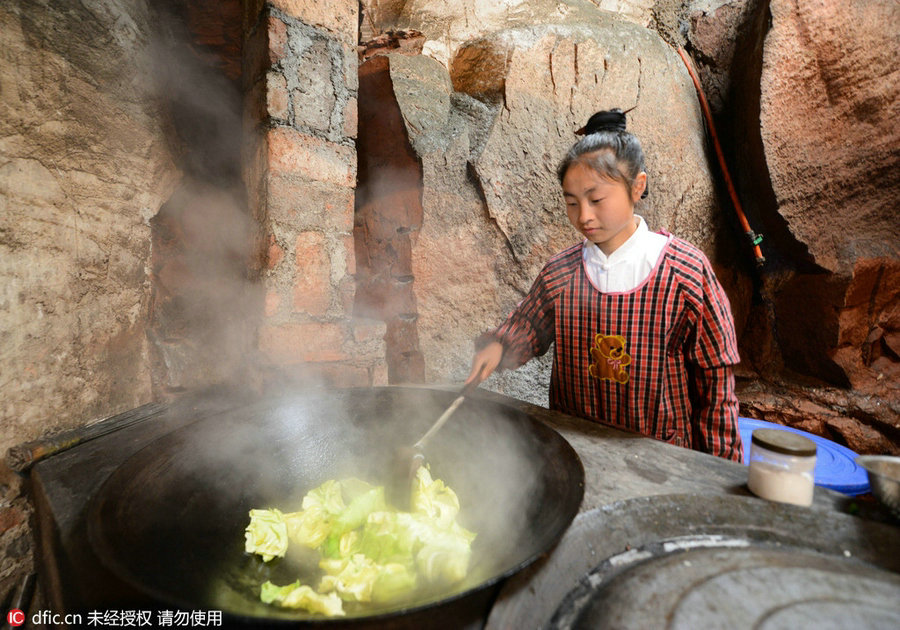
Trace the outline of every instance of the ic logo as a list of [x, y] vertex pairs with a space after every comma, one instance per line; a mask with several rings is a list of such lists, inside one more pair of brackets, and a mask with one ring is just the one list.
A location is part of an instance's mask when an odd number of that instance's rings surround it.
[[11, 609], [7, 615], [7, 621], [10, 626], [16, 627], [20, 626], [24, 623], [25, 619], [25, 614], [22, 610], [18, 609]]

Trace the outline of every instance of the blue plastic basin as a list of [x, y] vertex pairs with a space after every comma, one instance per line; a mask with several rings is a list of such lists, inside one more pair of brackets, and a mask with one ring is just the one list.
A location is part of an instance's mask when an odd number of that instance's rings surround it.
[[799, 434], [815, 442], [817, 447], [817, 457], [814, 472], [814, 484], [853, 496], [869, 492], [870, 487], [866, 471], [855, 463], [857, 453], [841, 445], [817, 435], [782, 425], [751, 418], [739, 417], [739, 430], [744, 447], [744, 463], [748, 465], [753, 430], [760, 428], [783, 430]]

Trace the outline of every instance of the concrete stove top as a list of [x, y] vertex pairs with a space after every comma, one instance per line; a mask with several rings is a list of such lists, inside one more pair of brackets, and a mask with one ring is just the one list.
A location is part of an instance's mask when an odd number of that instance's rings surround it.
[[[40, 562], [39, 583], [45, 594], [47, 603], [56, 612], [115, 608], [140, 600], [137, 594], [121, 583], [102, 566], [87, 542], [85, 516], [88, 503], [108, 476], [129, 457], [155, 439], [185, 423], [184, 417], [196, 419], [241, 405], [239, 397], [220, 396], [212, 399], [201, 396], [187, 396], [171, 404], [172, 411], [85, 443], [35, 464], [30, 472], [39, 534]], [[595, 510], [642, 497], [652, 504], [669, 495], [694, 495], [708, 499], [737, 497], [763, 511], [783, 508], [753, 497], [746, 488], [747, 470], [745, 466], [575, 418], [491, 392], [479, 391], [476, 395], [520, 409], [554, 428], [572, 444], [583, 462], [586, 476], [584, 501], [573, 528]], [[890, 517], [875, 504], [864, 504], [829, 490], [816, 488], [813, 507], [805, 510], [813, 522], [840, 516], [854, 523], [866, 523], [862, 518], [842, 515], [852, 509], [868, 519], [887, 521]], [[511, 626], [494, 623], [516, 604], [504, 590], [488, 621], [489, 599], [483, 611], [457, 628], [506, 627], [533, 627], [533, 623]], [[596, 565], [592, 564], [575, 575], [576, 579]]]

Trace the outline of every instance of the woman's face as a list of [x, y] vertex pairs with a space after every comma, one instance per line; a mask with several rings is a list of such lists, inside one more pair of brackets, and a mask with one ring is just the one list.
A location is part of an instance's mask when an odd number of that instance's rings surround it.
[[634, 219], [634, 204], [640, 197], [646, 184], [646, 174], [642, 173], [637, 176], [631, 190], [622, 182], [607, 178], [591, 168], [579, 162], [575, 162], [568, 169], [564, 177], [562, 186], [568, 217], [573, 226], [589, 240], [598, 245], [605, 255], [609, 255], [625, 242], [637, 228]]

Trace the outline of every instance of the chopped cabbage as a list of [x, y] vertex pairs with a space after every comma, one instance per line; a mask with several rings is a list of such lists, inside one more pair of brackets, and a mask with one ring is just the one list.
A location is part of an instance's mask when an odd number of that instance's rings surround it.
[[414, 547], [421, 537], [416, 535], [413, 515], [409, 513], [391, 512], [384, 511], [371, 514], [362, 530], [356, 548], [360, 552], [380, 563], [413, 563]]
[[331, 515], [336, 515], [342, 512], [346, 508], [343, 498], [342, 486], [340, 482], [333, 480], [328, 480], [318, 487], [310, 491], [302, 500], [301, 508], [304, 510], [314, 507], [318, 508]]
[[372, 601], [380, 603], [385, 603], [397, 600], [407, 596], [414, 591], [417, 585], [417, 579], [416, 574], [403, 564], [391, 563], [380, 566], [380, 571], [372, 590]]
[[345, 616], [342, 601], [336, 594], [323, 594], [315, 592], [309, 585], [301, 585], [299, 580], [291, 584], [279, 587], [268, 581], [262, 584], [260, 598], [264, 603], [276, 603], [284, 607], [302, 609], [312, 612], [321, 613], [328, 616]]
[[436, 531], [426, 540], [424, 545], [418, 552], [416, 556], [416, 566], [429, 582], [445, 582], [452, 583], [462, 580], [466, 575], [471, 552], [471, 539], [464, 535], [444, 530], [446, 531]]
[[376, 487], [356, 497], [336, 518], [332, 530], [332, 535], [340, 536], [345, 533], [363, 525], [371, 512], [382, 511], [386, 508], [384, 497], [384, 487]]
[[389, 509], [384, 500], [384, 488], [353, 478], [340, 481], [331, 480], [310, 491], [303, 499], [300, 511], [284, 514], [276, 510], [251, 510], [251, 523], [247, 530], [247, 551], [261, 554], [266, 561], [276, 556], [284, 556], [289, 541], [320, 551], [319, 569], [323, 572], [317, 591], [298, 582], [281, 587], [266, 581], [260, 595], [263, 602], [331, 615], [344, 615], [341, 601], [387, 603], [410, 596], [420, 583], [453, 583], [462, 580], [467, 573], [474, 534], [455, 522], [460, 509], [458, 496], [439, 479], [433, 479], [429, 470], [423, 466], [417, 472], [411, 495], [412, 513]]
[[387, 602], [407, 595], [416, 587], [416, 576], [405, 565], [396, 563], [380, 564], [362, 554], [354, 554], [348, 558], [336, 559], [325, 559], [320, 562], [320, 566], [326, 573], [319, 586], [319, 593], [335, 591], [344, 600], [362, 601]]
[[460, 507], [458, 498], [454, 491], [445, 485], [440, 479], [433, 481], [429, 470], [423, 466], [418, 469], [414, 483], [411, 498], [411, 504], [414, 512], [423, 514], [434, 520], [442, 527], [449, 527], [458, 514]]
[[268, 510], [255, 509], [250, 511], [250, 523], [245, 530], [245, 550], [249, 553], [256, 553], [262, 556], [264, 561], [268, 562], [275, 557], [283, 557], [287, 551], [288, 543], [287, 527], [283, 513], [276, 509]]
[[372, 560], [361, 554], [355, 554], [347, 558], [321, 560], [318, 566], [326, 572], [319, 585], [319, 591], [324, 593], [334, 591], [344, 600], [368, 602], [372, 600], [372, 590], [381, 568]]
[[413, 563], [428, 582], [455, 582], [465, 577], [475, 534], [452, 522], [450, 527], [445, 528], [437, 521], [421, 514], [380, 512], [372, 514], [363, 530], [358, 547], [361, 552], [377, 561], [404, 564]]
[[331, 530], [333, 515], [318, 505], [313, 505], [298, 512], [286, 514], [284, 518], [286, 524], [288, 537], [292, 541], [313, 549], [318, 548], [327, 538]]

